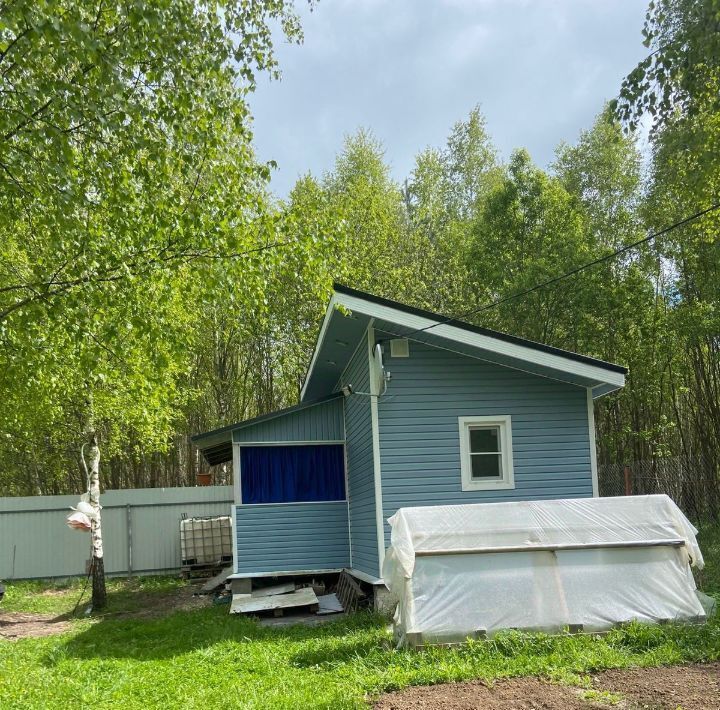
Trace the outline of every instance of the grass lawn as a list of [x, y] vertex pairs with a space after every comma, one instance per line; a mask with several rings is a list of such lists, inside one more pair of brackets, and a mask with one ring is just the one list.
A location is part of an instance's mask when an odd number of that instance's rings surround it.
[[[384, 691], [414, 685], [473, 678], [490, 680], [506, 676], [543, 675], [566, 683], [583, 684], [585, 674], [599, 669], [720, 660], [720, 620], [717, 615], [703, 626], [629, 626], [601, 637], [508, 633], [453, 649], [433, 649], [418, 653], [393, 649], [385, 618], [363, 613], [319, 627], [264, 628], [249, 618], [230, 616], [226, 605], [147, 618], [120, 615], [138, 608], [137, 599], [161, 598], [181, 589], [182, 581], [156, 577], [139, 582], [111, 581], [109, 610], [103, 617], [73, 621], [68, 631], [59, 635], [0, 642], [0, 708], [196, 708], [246, 707], [259, 708], [365, 708], [370, 700]], [[78, 583], [58, 590], [36, 583], [12, 584], [1, 610], [59, 614], [72, 609], [81, 589]], [[699, 538], [709, 563], [700, 580], [705, 591], [720, 592], [720, 530]]]

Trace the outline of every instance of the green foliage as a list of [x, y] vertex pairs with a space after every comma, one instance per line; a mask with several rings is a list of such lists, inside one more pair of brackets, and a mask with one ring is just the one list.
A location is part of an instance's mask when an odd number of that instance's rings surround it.
[[713, 594], [720, 604], [720, 526], [707, 522], [699, 526], [698, 540], [704, 557], [705, 567], [696, 574], [698, 587], [707, 593]]
[[[532, 165], [529, 154], [522, 150], [513, 153], [505, 176], [483, 201], [481, 211], [473, 229], [473, 244], [469, 259], [474, 267], [472, 274], [474, 283], [481, 288], [475, 299], [478, 304], [489, 303], [525, 289], [588, 260], [590, 250], [583, 229], [583, 215], [575, 207], [571, 197], [560, 181]], [[575, 289], [557, 288], [488, 312], [483, 320], [499, 328], [545, 342], [566, 338], [563, 332], [556, 332], [560, 326], [558, 321], [568, 309], [568, 299], [574, 295]]]
[[[263, 313], [269, 274], [281, 258], [265, 245], [284, 241], [263, 194], [269, 166], [258, 164], [253, 156], [247, 99], [258, 71], [278, 72], [272, 49], [271, 25], [279, 23], [290, 41], [302, 38], [290, 1], [198, 3], [192, 0], [118, 3], [18, 2], [3, 7], [0, 25], [0, 86], [4, 98], [0, 124], [0, 386], [5, 405], [2, 412], [3, 454], [17, 472], [17, 479], [3, 482], [5, 490], [72, 488], [74, 463], [91, 401], [104, 456], [165, 450], [181, 409], [194, 395], [187, 385], [202, 305], [230, 286], [241, 309]], [[306, 250], [296, 239], [283, 248]], [[38, 462], [37, 447], [51, 454]]]
[[720, 2], [716, 0], [651, 0], [643, 30], [644, 44], [653, 51], [635, 67], [625, 79], [614, 107], [622, 119], [635, 127], [643, 116], [649, 114], [653, 119], [655, 128], [661, 128], [679, 113], [692, 116], [705, 110], [717, 111], [720, 106], [719, 82], [720, 78], [720, 33], [717, 28], [720, 17]]
[[[553, 165], [542, 170], [522, 148], [501, 163], [478, 107], [453, 126], [444, 145], [421, 150], [405, 182], [394, 181], [380, 142], [367, 129], [347, 138], [331, 171], [322, 176], [304, 175], [284, 202], [273, 201], [266, 192], [268, 170], [253, 157], [248, 99], [258, 71], [276, 72], [270, 28], [279, 24], [291, 40], [301, 39], [291, 2], [137, 2], [84, 4], [14, 3], [4, 10], [0, 30], [0, 81], [8, 106], [0, 121], [0, 302], [0, 489], [4, 493], [59, 493], [84, 487], [76, 460], [91, 397], [100, 434], [106, 486], [169, 485], [191, 482], [196, 464], [188, 435], [296, 402], [333, 280], [551, 344], [630, 366], [627, 388], [600, 401], [596, 414], [600, 461], [613, 463], [675, 455], [700, 456], [708, 465], [697, 475], [713, 482], [720, 471], [720, 371], [717, 213], [556, 285], [475, 314], [471, 311], [602, 256], [715, 202], [720, 191], [717, 62], [716, 1], [663, 0], [650, 6], [645, 36], [653, 52], [646, 66], [626, 81], [618, 104], [607, 106], [574, 143], [559, 145]], [[643, 156], [630, 127], [652, 105], [655, 110], [648, 162]]]

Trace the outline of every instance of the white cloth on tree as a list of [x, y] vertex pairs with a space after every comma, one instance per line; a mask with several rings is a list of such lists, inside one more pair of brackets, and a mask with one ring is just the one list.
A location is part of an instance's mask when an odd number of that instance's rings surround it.
[[89, 503], [89, 494], [85, 492], [81, 497], [79, 502], [75, 508], [71, 506], [71, 510], [82, 513], [91, 521], [97, 521], [98, 517], [98, 510]]
[[91, 520], [96, 521], [98, 515], [97, 510], [89, 503], [81, 500], [74, 509], [71, 507], [72, 510], [82, 513], [86, 516]]
[[90, 518], [83, 511], [72, 509], [76, 511], [72, 513], [66, 518], [67, 525], [73, 529], [89, 532], [91, 529], [92, 523]]

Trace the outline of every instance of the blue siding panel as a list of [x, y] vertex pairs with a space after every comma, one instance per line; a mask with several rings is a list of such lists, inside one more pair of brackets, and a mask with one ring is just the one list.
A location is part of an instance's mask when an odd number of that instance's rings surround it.
[[339, 398], [317, 404], [308, 408], [242, 428], [233, 431], [233, 441], [238, 442], [249, 442], [340, 441], [344, 439], [343, 407], [343, 400]]
[[237, 541], [236, 564], [235, 573], [245, 574], [346, 568], [350, 566], [347, 501], [336, 502], [235, 506], [235, 532]]
[[[399, 507], [427, 505], [592, 496], [592, 480], [587, 410], [586, 389], [476, 359], [416, 342], [410, 342], [410, 358], [391, 358], [386, 352], [386, 365], [392, 376], [386, 397], [380, 398], [378, 404], [383, 502], [383, 517], [386, 521]], [[462, 491], [461, 484], [458, 416], [510, 415], [512, 419], [512, 436], [515, 489], [492, 491]], [[385, 523], [385, 543], [389, 546], [389, 526]]]
[[[358, 394], [345, 398], [345, 422], [349, 509], [352, 567], [375, 577], [380, 577], [378, 550], [371, 414], [370, 396]], [[342, 378], [342, 385], [351, 384], [356, 392], [369, 392], [369, 354], [364, 340], [357, 349]]]

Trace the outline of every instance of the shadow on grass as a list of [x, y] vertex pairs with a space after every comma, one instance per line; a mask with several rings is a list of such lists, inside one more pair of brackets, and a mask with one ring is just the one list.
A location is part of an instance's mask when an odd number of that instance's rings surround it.
[[384, 638], [378, 639], [376, 635], [362, 635], [341, 639], [335, 642], [329, 640], [321, 646], [302, 650], [292, 655], [291, 660], [294, 666], [305, 668], [328, 667], [342, 665], [370, 656], [376, 653], [383, 653], [391, 650], [394, 647], [390, 638]]
[[[82, 618], [90, 602], [92, 590], [88, 579], [82, 578], [74, 578], [69, 580], [51, 581], [25, 580], [17, 582], [7, 583], [6, 595], [0, 611], [11, 611], [40, 614], [55, 614], [61, 619]], [[175, 576], [161, 576], [157, 577], [109, 578], [106, 581], [107, 589], [107, 608], [99, 616], [138, 611], [164, 605], [166, 614], [168, 604], [183, 597], [191, 597], [193, 589], [185, 581]]]
[[[122, 659], [149, 660], [166, 659], [223, 644], [252, 644], [258, 642], [279, 643], [283, 644], [314, 641], [332, 648], [332, 656], [337, 659], [339, 654], [349, 657], [360, 650], [352, 633], [362, 631], [375, 632], [385, 627], [386, 621], [380, 617], [367, 613], [357, 613], [338, 621], [310, 627], [300, 625], [277, 628], [263, 627], [253, 619], [228, 613], [227, 607], [212, 607], [194, 611], [179, 611], [160, 618], [143, 619], [131, 618], [103, 618], [65, 641], [63, 653], [66, 657], [80, 659]], [[305, 663], [315, 665], [321, 660], [312, 661], [309, 654]], [[377, 649], [377, 641], [367, 643], [367, 653], [373, 645]], [[342, 637], [348, 636], [346, 651]]]

